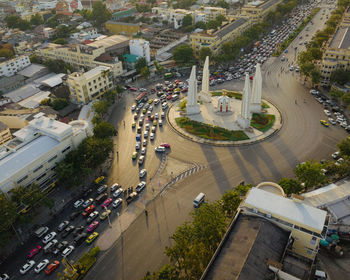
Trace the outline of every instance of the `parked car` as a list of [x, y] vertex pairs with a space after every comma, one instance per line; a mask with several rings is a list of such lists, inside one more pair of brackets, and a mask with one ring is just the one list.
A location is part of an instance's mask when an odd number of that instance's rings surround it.
[[108, 209], [102, 213], [99, 218], [101, 219], [99, 220], [104, 220], [110, 215], [111, 211], [111, 210]]
[[165, 152], [166, 151], [165, 147], [159, 146], [155, 148], [155, 152]]
[[82, 208], [85, 208], [91, 205], [94, 201], [94, 199], [92, 198], [87, 199], [85, 202], [84, 202], [82, 206], [84, 207]]
[[105, 208], [109, 206], [112, 202], [112, 198], [108, 198], [103, 202], [102, 207], [103, 208]]
[[116, 183], [114, 183], [110, 188], [110, 192], [112, 193], [116, 191], [116, 190], [120, 188], [120, 185]]
[[91, 232], [96, 229], [99, 225], [99, 222], [97, 221], [92, 222], [89, 226], [88, 225], [87, 232]]
[[82, 212], [82, 216], [87, 217], [93, 210], [94, 212], [95, 206], [95, 205], [91, 205], [89, 206]]
[[73, 232], [73, 236], [77, 236], [82, 233], [85, 227], [81, 225], [81, 226], [76, 227], [74, 231]]
[[66, 257], [71, 254], [74, 249], [74, 246], [70, 245], [65, 249], [64, 249], [62, 253], [62, 257]]
[[86, 240], [87, 245], [88, 244], [91, 244], [99, 235], [99, 233], [97, 232], [93, 232]]
[[81, 206], [83, 206], [81, 205], [85, 202], [84, 201], [83, 199], [78, 199], [80, 200], [75, 201], [74, 206], [74, 208], [79, 208]]
[[133, 192], [130, 194], [129, 195], [126, 199], [127, 204], [130, 204], [132, 201], [136, 199], [138, 194], [136, 193], [138, 192]]
[[38, 246], [37, 246], [31, 250], [30, 251], [27, 255], [28, 258], [32, 258], [33, 257], [37, 254], [39, 253], [42, 248], [39, 244]]
[[143, 164], [144, 160], [145, 157], [143, 155], [139, 157], [138, 164], [141, 165]]
[[76, 226], [71, 225], [67, 227], [66, 227], [62, 234], [62, 237], [66, 237], [67, 236], [72, 232], [74, 231], [75, 227]]
[[121, 205], [123, 200], [120, 198], [119, 198], [115, 200], [112, 205], [115, 209], [116, 208], [120, 205]]
[[31, 260], [28, 260], [22, 267], [20, 270], [20, 273], [23, 275], [27, 273], [35, 264], [35, 261]]
[[99, 213], [98, 211], [93, 211], [95, 212], [90, 213], [88, 217], [86, 222], [88, 223], [86, 224], [89, 224], [98, 217]]
[[66, 220], [61, 223], [60, 224], [57, 229], [59, 233], [60, 232], [63, 231], [68, 225], [69, 223], [70, 222]]
[[87, 235], [86, 233], [82, 233], [80, 234], [74, 238], [73, 243], [74, 241], [75, 246], [77, 246], [81, 245], [82, 242], [86, 239]]
[[139, 176], [141, 178], [143, 178], [146, 174], [147, 173], [146, 169], [142, 169], [141, 171], [140, 169]]
[[104, 193], [107, 189], [109, 187], [107, 185], [103, 185], [99, 187], [97, 191], [98, 194]]
[[139, 193], [146, 187], [146, 182], [142, 181], [136, 186], [136, 192]]
[[46, 267], [45, 272], [48, 275], [52, 273], [53, 271], [57, 269], [60, 263], [60, 262], [56, 260], [54, 261], [49, 265]]
[[[49, 260], [47, 259], [42, 260], [35, 268], [34, 270], [36, 273], [40, 273], [49, 263]], [[1, 277], [0, 279], [2, 279]]]
[[47, 234], [42, 241], [45, 245], [46, 244], [56, 237], [57, 233], [56, 232], [52, 232], [48, 234]]
[[116, 198], [123, 194], [124, 190], [121, 188], [117, 189], [113, 194], [113, 197]]

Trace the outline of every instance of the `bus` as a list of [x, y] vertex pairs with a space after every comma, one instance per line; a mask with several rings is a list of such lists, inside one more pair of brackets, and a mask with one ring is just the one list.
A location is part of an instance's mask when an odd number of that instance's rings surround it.
[[165, 79], [169, 79], [173, 77], [173, 74], [169, 72], [170, 73], [165, 73], [164, 76]]
[[135, 100], [137, 104], [141, 103], [146, 97], [147, 96], [147, 92], [143, 92], [141, 93], [137, 96]]

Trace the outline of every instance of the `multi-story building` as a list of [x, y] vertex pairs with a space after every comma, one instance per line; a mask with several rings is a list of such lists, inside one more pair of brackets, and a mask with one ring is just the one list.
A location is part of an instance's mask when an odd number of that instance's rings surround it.
[[39, 0], [37, 5], [37, 9], [42, 10], [48, 10], [55, 9], [56, 7], [57, 2], [58, 4], [58, 0]]
[[118, 21], [123, 18], [126, 17], [132, 16], [138, 11], [134, 8], [128, 8], [130, 9], [126, 9], [118, 11], [112, 14], [112, 19], [116, 21]]
[[108, 62], [102, 62], [97, 59], [106, 53], [106, 49], [103, 45], [103, 41], [102, 44], [97, 46], [87, 45], [68, 45], [48, 44], [43, 48], [36, 50], [36, 54], [40, 57], [44, 59], [62, 60], [70, 64], [76, 68], [79, 69], [83, 68], [92, 69], [98, 66], [106, 66], [110, 67], [114, 77], [120, 76], [123, 73], [122, 64], [117, 57], [114, 58]]
[[227, 16], [226, 15], [226, 10], [225, 8], [215, 7], [205, 7], [204, 6], [203, 11], [205, 15], [206, 22], [210, 21], [211, 20], [215, 20], [215, 18], [219, 15]]
[[265, 1], [257, 0], [258, 1], [253, 1], [248, 3], [242, 7], [241, 12], [242, 15], [247, 16], [250, 18], [252, 18], [254, 22], [264, 19], [264, 18], [270, 11], [274, 11], [277, 8], [278, 4], [282, 3], [283, 0], [269, 0]]
[[97, 99], [103, 96], [106, 91], [113, 88], [113, 78], [111, 75], [109, 67], [99, 66], [89, 71], [84, 73], [75, 72], [69, 75], [65, 83], [69, 86], [72, 101], [74, 102], [87, 104], [92, 100]]
[[143, 57], [145, 58], [147, 63], [150, 63], [151, 60], [150, 55], [150, 45], [148, 41], [141, 39], [139, 39], [129, 40], [130, 54], [136, 55], [139, 57]]
[[238, 19], [226, 24], [222, 26], [217, 30], [213, 31], [209, 30], [197, 33], [192, 33], [190, 36], [190, 44], [195, 53], [198, 53], [202, 47], [206, 47], [210, 48], [212, 52], [217, 53], [220, 51], [222, 44], [228, 41], [233, 40], [238, 36], [242, 34], [246, 29], [250, 27], [252, 22], [245, 18], [238, 18]]
[[48, 27], [44, 28], [43, 29], [43, 33], [45, 38], [50, 38], [54, 36], [55, 34], [55, 29]]
[[105, 23], [105, 26], [108, 31], [114, 34], [137, 35], [136, 34], [141, 31], [140, 24], [138, 23], [133, 23], [119, 22], [110, 20]]
[[40, 112], [29, 123], [29, 125], [19, 130], [13, 134], [15, 138], [3, 145], [0, 149], [0, 192], [10, 195], [12, 189], [19, 186], [28, 186], [33, 183], [37, 184], [44, 190], [52, 181], [56, 176], [55, 172], [56, 164], [64, 158], [68, 152], [76, 148], [83, 139], [91, 134], [91, 129], [86, 121], [81, 120], [71, 122], [67, 124], [45, 117]]
[[22, 55], [6, 61], [1, 63], [0, 64], [0, 77], [3, 76], [9, 77], [14, 75], [19, 71], [23, 69], [31, 64], [29, 57], [30, 56], [24, 55]]
[[335, 33], [329, 40], [326, 44], [325, 49], [323, 55], [322, 61], [319, 66], [321, 74], [321, 85], [326, 86], [330, 85], [330, 79], [332, 74], [335, 70], [339, 69], [350, 70], [350, 6], [345, 12], [341, 23], [338, 27]]
[[12, 137], [9, 127], [7, 125], [0, 121], [0, 146], [12, 139]]

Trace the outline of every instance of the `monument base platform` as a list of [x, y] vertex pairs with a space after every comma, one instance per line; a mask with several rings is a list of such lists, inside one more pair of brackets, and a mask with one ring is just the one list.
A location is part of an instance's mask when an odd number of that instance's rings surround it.
[[197, 105], [188, 105], [186, 106], [187, 114], [188, 115], [192, 115], [201, 113], [200, 112], [200, 108], [199, 104], [195, 104]]
[[248, 128], [249, 126], [250, 128], [250, 119], [243, 118], [240, 114], [237, 119], [237, 121], [238, 125], [244, 129]]
[[257, 103], [251, 103], [250, 106], [250, 112], [253, 113], [260, 113], [262, 112], [262, 108], [261, 104]]

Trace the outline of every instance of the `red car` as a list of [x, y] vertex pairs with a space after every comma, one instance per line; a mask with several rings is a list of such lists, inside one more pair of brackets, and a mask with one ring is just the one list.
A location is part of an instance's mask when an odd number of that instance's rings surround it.
[[183, 93], [188, 92], [188, 88], [184, 88], [180, 91]]
[[138, 91], [138, 89], [133, 87], [130, 87], [129, 90], [132, 91]]
[[170, 148], [170, 144], [166, 143], [164, 143], [160, 144], [161, 147]]
[[48, 276], [50, 274], [55, 270], [56, 270], [60, 263], [60, 262], [56, 260], [54, 261], [50, 265], [49, 264], [45, 270], [45, 272]]
[[166, 99], [169, 100], [173, 99], [172, 98], [172, 95], [168, 95]]
[[95, 206], [96, 205], [91, 205], [87, 207], [82, 213], [83, 216], [85, 217], [89, 215], [93, 210], [94, 212]]
[[30, 258], [34, 257], [35, 255], [39, 253], [39, 252], [42, 248], [41, 246], [37, 246], [31, 250], [28, 254], [27, 257]]
[[98, 227], [99, 223], [98, 221], [96, 221], [92, 222], [89, 226], [88, 225], [87, 232], [92, 232], [93, 231]]
[[107, 198], [102, 205], [103, 208], [108, 207], [112, 202], [112, 198]]

